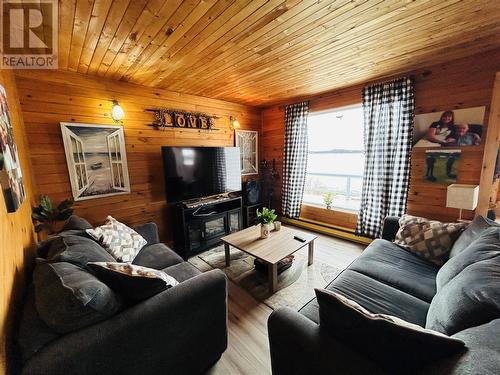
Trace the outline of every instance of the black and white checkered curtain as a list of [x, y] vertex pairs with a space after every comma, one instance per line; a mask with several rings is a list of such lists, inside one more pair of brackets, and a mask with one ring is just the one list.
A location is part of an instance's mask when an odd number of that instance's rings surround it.
[[410, 173], [410, 166], [413, 130], [414, 104], [414, 87], [412, 79], [407, 77], [366, 87], [363, 90], [364, 133], [365, 162], [363, 180], [361, 205], [357, 225], [357, 234], [374, 238], [380, 237], [384, 218], [391, 215], [398, 216], [402, 215], [406, 210]]
[[287, 106], [285, 110], [285, 137], [284, 154], [283, 177], [282, 204], [282, 214], [287, 217], [294, 218], [299, 217], [302, 201], [306, 175], [308, 150], [308, 139], [307, 120], [309, 109], [309, 102], [303, 102]]

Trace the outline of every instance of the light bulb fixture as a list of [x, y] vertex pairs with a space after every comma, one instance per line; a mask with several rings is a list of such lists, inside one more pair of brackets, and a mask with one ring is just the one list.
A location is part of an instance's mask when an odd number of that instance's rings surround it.
[[124, 117], [124, 111], [122, 107], [119, 104], [117, 100], [113, 100], [113, 102], [111, 114], [112, 119], [116, 122], [121, 122]]
[[230, 129], [232, 130], [239, 129], [241, 127], [239, 121], [235, 118], [237, 117], [230, 116]]

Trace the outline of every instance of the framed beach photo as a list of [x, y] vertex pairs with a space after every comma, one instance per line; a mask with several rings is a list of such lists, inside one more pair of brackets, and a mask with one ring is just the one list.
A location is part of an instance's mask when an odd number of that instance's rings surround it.
[[130, 186], [127, 162], [123, 127], [119, 125], [102, 125], [62, 122], [61, 128], [73, 197], [75, 201], [109, 196], [130, 193]]
[[239, 130], [235, 130], [235, 146], [240, 148], [240, 154], [241, 174], [243, 175], [258, 174], [258, 131]]

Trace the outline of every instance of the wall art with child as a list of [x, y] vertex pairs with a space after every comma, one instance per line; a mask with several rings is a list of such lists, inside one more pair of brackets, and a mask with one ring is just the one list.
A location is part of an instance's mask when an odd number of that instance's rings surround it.
[[413, 141], [414, 147], [446, 147], [469, 146], [476, 146], [481, 144], [483, 133], [483, 125], [484, 121], [485, 107], [477, 107], [453, 110], [447, 110], [443, 112], [436, 112], [417, 115], [415, 117], [414, 137]]

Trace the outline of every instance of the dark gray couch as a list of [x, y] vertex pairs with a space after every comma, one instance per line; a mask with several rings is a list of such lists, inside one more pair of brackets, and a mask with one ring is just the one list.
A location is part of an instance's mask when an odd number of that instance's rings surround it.
[[[436, 279], [440, 268], [420, 258], [398, 246], [392, 242], [399, 227], [398, 218], [390, 217], [385, 220], [383, 238], [375, 240], [354, 262], [325, 288], [342, 294], [360, 304], [371, 312], [389, 314], [424, 327], [431, 302], [436, 294]], [[389, 373], [383, 364], [364, 355], [320, 325], [319, 305], [315, 297], [298, 312], [284, 307], [273, 312], [269, 319], [268, 324], [273, 374], [278, 375], [311, 374], [374, 374]], [[500, 302], [497, 296], [487, 308], [487, 314], [480, 324], [470, 326], [451, 335], [465, 341], [466, 350], [449, 357], [416, 369], [415, 373], [430, 374], [500, 374]], [[457, 249], [470, 242], [477, 232], [472, 226], [455, 242]], [[489, 282], [496, 283], [500, 280], [498, 261], [494, 266]], [[498, 241], [495, 252], [490, 252], [489, 257], [498, 257]], [[436, 308], [448, 308], [445, 304]], [[491, 292], [485, 289], [484, 296]], [[495, 225], [489, 221], [486, 225]], [[463, 289], [467, 289], [468, 285], [464, 285]]]
[[[33, 287], [28, 294], [20, 327], [18, 342], [23, 359], [22, 374], [82, 375], [95, 374], [200, 374], [212, 366], [220, 357], [227, 347], [227, 283], [224, 273], [218, 270], [202, 273], [159, 241], [156, 225], [151, 223], [135, 229], [149, 241], [132, 263], [163, 270], [181, 283], [132, 306], [127, 306], [115, 315], [101, 322], [61, 335], [50, 330], [40, 318], [35, 307]], [[77, 228], [62, 231], [61, 236], [67, 235], [82, 234]]]

